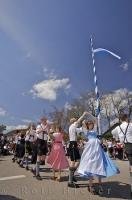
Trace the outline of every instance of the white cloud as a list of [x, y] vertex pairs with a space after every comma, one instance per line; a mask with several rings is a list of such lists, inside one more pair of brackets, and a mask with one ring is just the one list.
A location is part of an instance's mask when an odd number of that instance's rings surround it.
[[22, 96], [26, 96], [26, 92], [22, 92], [21, 94]]
[[7, 113], [1, 106], [0, 109], [0, 116], [5, 116]]
[[30, 92], [34, 95], [32, 96], [36, 97], [48, 100], [56, 100], [58, 92], [58, 90], [63, 89], [64, 91], [70, 88], [69, 78], [65, 78], [61, 79], [53, 79], [45, 80], [41, 82], [34, 85], [32, 90]]
[[[132, 91], [130, 91], [125, 88], [122, 88], [114, 91], [112, 92], [114, 93], [108, 93], [110, 94], [103, 95], [102, 108], [101, 112], [102, 114], [106, 114], [106, 108], [108, 113], [109, 111], [110, 115], [114, 115], [115, 113], [118, 114], [117, 112], [117, 108], [116, 110], [114, 105], [115, 104], [118, 108], [119, 109], [127, 107], [128, 103], [128, 95], [130, 99], [130, 95], [132, 94]], [[112, 100], [113, 98], [113, 102]], [[113, 103], [114, 101], [114, 104]]]
[[49, 70], [48, 67], [43, 67], [43, 72], [45, 77], [49, 79], [56, 79], [57, 77], [55, 74], [54, 70], [52, 69]]
[[71, 110], [72, 108], [72, 107], [67, 101], [64, 106], [64, 108], [67, 112], [67, 110]]
[[23, 119], [22, 122], [27, 123], [31, 123], [33, 121], [29, 119]]
[[6, 132], [12, 131], [13, 130], [22, 129], [26, 129], [27, 127], [27, 125], [15, 125], [17, 126], [13, 125], [7, 125], [6, 128]]
[[26, 55], [27, 60], [28, 59], [31, 58], [32, 55], [31, 52], [28, 52]]
[[123, 69], [123, 71], [127, 71], [129, 67], [129, 63], [127, 62], [119, 66]]

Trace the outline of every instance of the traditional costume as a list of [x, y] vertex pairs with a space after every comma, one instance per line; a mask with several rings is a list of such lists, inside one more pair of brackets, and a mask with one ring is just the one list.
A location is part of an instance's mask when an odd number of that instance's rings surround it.
[[51, 151], [47, 160], [47, 163], [50, 164], [52, 169], [56, 170], [60, 170], [65, 169], [69, 166], [68, 163], [68, 162], [65, 155], [65, 151], [62, 143], [63, 141], [63, 137], [62, 133], [53, 133], [54, 141], [53, 140], [53, 145], [51, 149]]
[[89, 131], [86, 136], [86, 137], [88, 140], [88, 141], [85, 146], [81, 159], [80, 164], [77, 171], [81, 176], [87, 177], [91, 177], [95, 176], [100, 177], [107, 177], [115, 175], [119, 173], [119, 170], [114, 163], [110, 158], [107, 153], [105, 153], [100, 143], [99, 139], [98, 139], [95, 131]]

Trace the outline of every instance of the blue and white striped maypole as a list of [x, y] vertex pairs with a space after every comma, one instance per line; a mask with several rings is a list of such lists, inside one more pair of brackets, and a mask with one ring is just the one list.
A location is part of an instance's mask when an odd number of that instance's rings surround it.
[[91, 36], [90, 40], [91, 44], [92, 58], [93, 66], [94, 80], [95, 86], [96, 102], [96, 109], [97, 125], [97, 130], [99, 135], [101, 135], [101, 131], [100, 120], [100, 101], [98, 87], [97, 81], [97, 77], [95, 64], [95, 60], [94, 56], [96, 52], [97, 53], [102, 52], [107, 53], [113, 56], [118, 59], [121, 59], [121, 57], [114, 53], [108, 50], [103, 48], [99, 48], [95, 49], [93, 47], [93, 41]]
[[96, 110], [97, 124], [97, 131], [100, 136], [101, 134], [100, 119], [100, 103], [99, 94], [97, 81], [97, 77], [95, 63], [94, 52], [93, 43], [92, 36], [90, 39], [91, 44], [92, 58], [93, 66], [94, 80], [95, 88], [96, 102]]

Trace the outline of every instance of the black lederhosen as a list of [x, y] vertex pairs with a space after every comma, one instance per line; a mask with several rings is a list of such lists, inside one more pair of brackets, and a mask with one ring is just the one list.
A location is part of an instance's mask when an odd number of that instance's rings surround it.
[[29, 153], [27, 154], [31, 155], [32, 149], [31, 145], [32, 145], [30, 141], [25, 141], [25, 153]]
[[15, 146], [15, 150], [14, 155], [17, 157], [19, 157], [19, 143], [20, 145], [19, 141]]
[[37, 141], [33, 141], [35, 142], [32, 142], [32, 150], [31, 163], [34, 164], [36, 163], [37, 157]]
[[128, 158], [130, 164], [132, 167], [132, 143], [125, 143], [125, 152]]
[[42, 155], [46, 155], [48, 153], [47, 140], [44, 140], [37, 138], [37, 155], [42, 156]]
[[25, 152], [25, 139], [23, 137], [20, 141], [20, 143], [18, 147], [18, 152], [19, 150], [18, 154], [18, 157], [21, 158], [24, 156]]
[[67, 153], [67, 154], [70, 158], [71, 161], [76, 161], [80, 160], [81, 157], [80, 156], [79, 149], [76, 141], [70, 141], [69, 147]]

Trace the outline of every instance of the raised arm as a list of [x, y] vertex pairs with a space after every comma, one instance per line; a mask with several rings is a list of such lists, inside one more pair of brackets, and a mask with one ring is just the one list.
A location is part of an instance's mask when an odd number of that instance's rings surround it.
[[82, 115], [82, 116], [75, 122], [79, 124], [87, 114], [87, 112], [84, 112]]
[[91, 113], [87, 112], [87, 115], [90, 116], [92, 121], [96, 124], [97, 124], [97, 117], [94, 117]]

